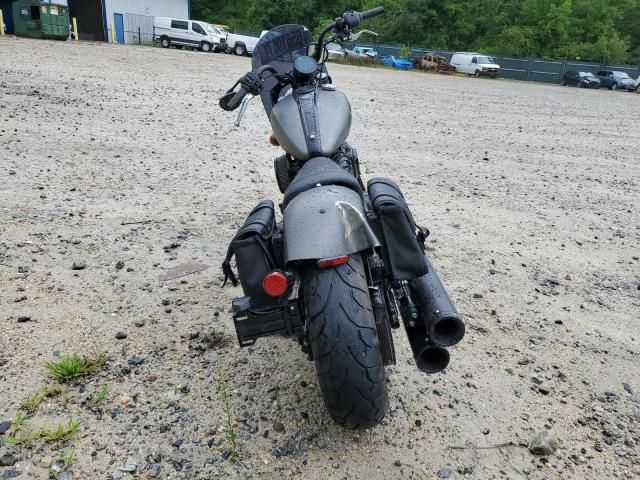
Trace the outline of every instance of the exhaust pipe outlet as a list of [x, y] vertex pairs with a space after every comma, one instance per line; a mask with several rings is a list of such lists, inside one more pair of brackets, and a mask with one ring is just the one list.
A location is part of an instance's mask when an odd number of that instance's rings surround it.
[[448, 366], [450, 359], [450, 354], [446, 348], [427, 343], [421, 351], [413, 356], [416, 362], [416, 366], [422, 371], [426, 373], [437, 373], [443, 370]]
[[443, 370], [448, 366], [450, 358], [448, 350], [443, 347], [435, 345], [429, 341], [423, 327], [420, 323], [414, 327], [409, 326], [408, 322], [405, 321], [405, 327], [416, 365], [420, 370], [426, 373], [437, 373]]
[[427, 257], [428, 270], [427, 274], [409, 282], [413, 297], [418, 305], [427, 335], [433, 344], [442, 347], [453, 346], [461, 341], [465, 334], [465, 327], [443, 284], [429, 259]]
[[436, 373], [442, 371], [448, 366], [450, 358], [449, 353], [445, 347], [434, 345], [429, 339], [423, 323], [412, 318], [410, 314], [412, 310], [402, 307], [405, 306], [401, 301], [402, 318], [416, 365], [420, 370], [426, 373]]

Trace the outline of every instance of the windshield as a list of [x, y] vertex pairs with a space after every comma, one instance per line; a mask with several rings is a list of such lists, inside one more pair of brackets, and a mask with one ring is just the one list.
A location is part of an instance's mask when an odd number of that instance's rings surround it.
[[[301, 25], [289, 24], [275, 27], [263, 35], [257, 43], [254, 49], [252, 59], [252, 69], [256, 70], [265, 65], [269, 65], [277, 70], [278, 74], [284, 74], [290, 72], [293, 68], [293, 64], [298, 57], [307, 55], [308, 46], [312, 43], [311, 32]], [[271, 77], [265, 78], [261, 98], [268, 117], [277, 99], [273, 100], [272, 93], [278, 84], [276, 79]], [[287, 89], [282, 89], [280, 95], [285, 93]]]
[[493, 64], [494, 62], [494, 61], [492, 57], [484, 56], [479, 56], [478, 55], [477, 60], [479, 64]]
[[206, 30], [208, 31], [206, 32], [212, 33], [218, 35], [222, 35], [222, 33], [218, 29], [213, 26], [209, 24], [207, 24]]
[[618, 78], [630, 78], [628, 74], [624, 72], [614, 72], [614, 76]]
[[588, 72], [579, 72], [579, 76], [583, 77], [592, 76], [594, 75]]
[[342, 47], [338, 44], [334, 43], [330, 43], [326, 45], [327, 50], [342, 50]]

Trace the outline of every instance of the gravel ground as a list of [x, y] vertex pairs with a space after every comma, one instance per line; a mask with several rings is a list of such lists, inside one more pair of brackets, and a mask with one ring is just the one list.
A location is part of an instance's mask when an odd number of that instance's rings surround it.
[[[217, 97], [249, 68], [249, 59], [222, 55], [103, 44], [37, 41], [4, 37], [0, 45], [0, 433], [14, 420], [24, 398], [45, 385], [55, 385], [42, 364], [65, 354], [106, 350], [109, 362], [98, 374], [64, 386], [64, 393], [48, 397], [26, 419], [21, 431], [79, 420], [79, 431], [72, 440], [0, 447], [0, 477], [48, 478], [47, 466], [63, 452], [75, 452], [71, 468], [58, 476], [65, 479], [146, 478], [331, 478], [624, 479], [640, 477], [640, 203], [637, 114], [640, 95], [542, 85], [331, 65], [334, 82], [349, 96], [355, 114], [350, 142], [359, 150], [365, 176], [390, 176], [401, 183], [419, 222], [431, 228], [429, 251], [468, 326], [467, 337], [452, 352], [451, 366], [442, 374], [426, 376], [415, 369], [403, 331], [395, 337], [399, 364], [388, 369], [390, 409], [382, 426], [356, 434], [334, 426], [324, 411], [313, 366], [290, 339], [263, 339], [250, 349], [237, 348], [229, 307], [240, 288], [221, 288], [220, 264], [228, 241], [253, 206], [262, 198], [279, 198], [271, 164], [279, 149], [267, 146], [268, 122], [256, 101], [239, 129], [232, 125], [233, 116], [217, 108]], [[226, 439], [225, 404], [231, 408], [238, 435], [238, 460], [234, 462]], [[180, 278], [161, 281], [178, 267], [199, 270]], [[110, 391], [97, 407], [90, 401], [105, 386]], [[228, 387], [226, 402], [215, 391], [221, 382]]]

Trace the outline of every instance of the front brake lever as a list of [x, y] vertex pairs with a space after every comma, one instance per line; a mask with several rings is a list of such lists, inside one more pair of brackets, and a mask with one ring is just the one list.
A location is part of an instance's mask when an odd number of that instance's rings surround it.
[[246, 110], [248, 105], [249, 101], [255, 97], [254, 95], [250, 94], [248, 94], [243, 98], [237, 118], [234, 124], [237, 127], [239, 127]]
[[353, 41], [357, 41], [360, 37], [362, 35], [366, 33], [370, 34], [378, 38], [379, 34], [370, 30], [368, 30], [364, 29], [360, 31], [351, 35], [350, 40]]

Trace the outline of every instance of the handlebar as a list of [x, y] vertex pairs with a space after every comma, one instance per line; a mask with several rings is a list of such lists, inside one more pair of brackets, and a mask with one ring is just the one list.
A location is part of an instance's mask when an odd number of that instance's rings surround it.
[[[253, 72], [249, 72], [236, 82], [232, 88], [226, 92], [226, 94], [220, 98], [219, 104], [221, 108], [227, 111], [232, 111], [239, 107], [247, 94], [259, 95], [262, 90], [263, 84], [262, 74], [269, 72], [275, 75], [277, 72], [271, 65], [265, 65]], [[239, 84], [240, 86], [238, 91], [234, 93], [234, 88]]]
[[361, 20], [365, 20], [383, 14], [385, 10], [383, 6], [380, 6], [361, 13]]
[[245, 87], [241, 85], [239, 89], [228, 101], [222, 101], [229, 97], [227, 95], [223, 96], [220, 100], [220, 105], [224, 110], [228, 111], [232, 111], [239, 107], [242, 102], [244, 98], [249, 92]]
[[[277, 76], [277, 71], [269, 65], [265, 65], [254, 72], [249, 72], [238, 81], [224, 96], [220, 98], [219, 104], [225, 111], [231, 111], [238, 108], [247, 94], [259, 95], [262, 89], [262, 74], [268, 71]], [[324, 49], [324, 38], [329, 32], [333, 32], [337, 35], [342, 34], [346, 38], [350, 35], [351, 29], [355, 28], [363, 21], [377, 16], [383, 14], [385, 10], [383, 5], [363, 12], [349, 11], [345, 13], [323, 29], [321, 33], [317, 44], [318, 48], [314, 56], [316, 62], [320, 62]], [[232, 90], [240, 83], [240, 89], [236, 92]]]
[[383, 6], [380, 6], [360, 13], [355, 11], [349, 11], [345, 13], [323, 29], [319, 37], [318, 43], [318, 47], [315, 58], [318, 63], [322, 57], [322, 52], [324, 48], [324, 39], [327, 34], [332, 31], [348, 35], [351, 29], [355, 28], [364, 20], [383, 14], [385, 10]]

